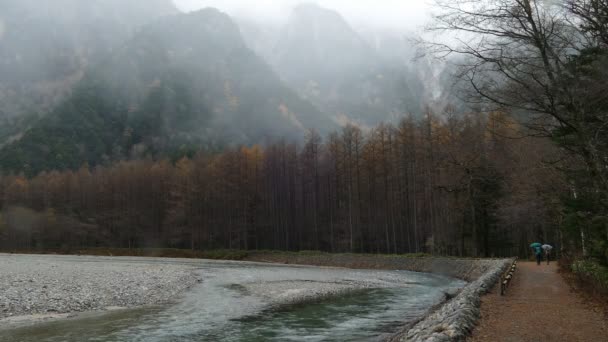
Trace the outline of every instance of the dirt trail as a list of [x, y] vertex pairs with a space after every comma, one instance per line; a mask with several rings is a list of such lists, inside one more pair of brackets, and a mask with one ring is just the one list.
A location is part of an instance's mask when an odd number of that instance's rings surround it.
[[483, 296], [481, 310], [482, 318], [469, 341], [473, 342], [490, 341], [519, 342], [529, 341], [533, 342], [558, 341], [577, 342], [608, 341], [608, 325], [602, 312], [591, 308], [584, 304], [579, 296], [571, 291], [569, 286], [558, 272], [556, 262], [549, 265], [543, 264], [539, 266], [532, 262], [520, 262], [511, 284], [505, 296], [500, 296], [500, 289], [498, 285], [489, 295]]

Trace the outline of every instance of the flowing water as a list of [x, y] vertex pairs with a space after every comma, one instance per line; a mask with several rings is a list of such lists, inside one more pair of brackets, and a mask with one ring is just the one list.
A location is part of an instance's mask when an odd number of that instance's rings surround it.
[[377, 340], [397, 331], [400, 326], [419, 318], [431, 307], [443, 300], [446, 289], [463, 287], [464, 281], [430, 274], [401, 271], [382, 271], [267, 265], [241, 263], [201, 262], [195, 266], [203, 281], [172, 305], [80, 315], [76, 318], [0, 330], [0, 341], [102, 341], [321, 341], [360, 341]]

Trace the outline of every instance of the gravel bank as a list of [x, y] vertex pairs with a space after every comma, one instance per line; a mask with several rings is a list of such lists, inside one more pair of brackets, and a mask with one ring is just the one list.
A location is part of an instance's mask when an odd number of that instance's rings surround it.
[[364, 282], [351, 282], [347, 283], [329, 282], [303, 281], [292, 280], [294, 281], [284, 281], [268, 283], [258, 283], [244, 284], [243, 286], [249, 294], [262, 298], [266, 302], [273, 306], [289, 305], [309, 302], [340, 295], [363, 289], [369, 288]]
[[365, 279], [366, 274], [360, 273], [356, 271], [349, 271], [339, 270], [343, 273], [350, 272], [349, 279], [340, 280], [331, 278], [326, 281], [312, 280], [295, 280], [271, 281], [244, 283], [238, 286], [240, 290], [247, 294], [256, 296], [261, 298], [272, 306], [279, 306], [305, 303], [343, 295], [364, 290], [403, 287], [407, 287], [417, 284], [409, 281], [409, 277], [405, 275], [370, 274], [371, 278]]
[[60, 317], [64, 314], [109, 309], [119, 307], [125, 308], [166, 303], [174, 299], [197, 282], [200, 277], [195, 274], [193, 267], [180, 265], [157, 264], [140, 260], [113, 262], [109, 258], [57, 256], [0, 255], [0, 317], [0, 321], [15, 321], [16, 316], [49, 317]]

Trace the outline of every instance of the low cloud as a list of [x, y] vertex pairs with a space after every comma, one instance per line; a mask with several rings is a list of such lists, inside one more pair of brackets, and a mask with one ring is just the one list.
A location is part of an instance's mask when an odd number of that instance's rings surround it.
[[[349, 22], [358, 27], [371, 27], [383, 29], [401, 29], [414, 30], [422, 26], [427, 21], [430, 7], [427, 1], [413, 0], [356, 0], [318, 0], [314, 2], [324, 7], [336, 10], [346, 17]], [[177, 6], [184, 11], [191, 11], [206, 7], [215, 7], [234, 16], [247, 17], [262, 20], [271, 20], [275, 22], [281, 22], [285, 20], [294, 6], [307, 1], [297, 0], [258, 0], [254, 1], [248, 0], [174, 0]]]

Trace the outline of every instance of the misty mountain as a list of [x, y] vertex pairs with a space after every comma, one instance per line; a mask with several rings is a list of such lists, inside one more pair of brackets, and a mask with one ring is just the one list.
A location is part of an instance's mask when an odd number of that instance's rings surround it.
[[374, 125], [382, 121], [388, 121], [406, 114], [419, 114], [424, 106], [425, 91], [424, 82], [411, 62], [413, 51], [404, 38], [380, 34], [364, 37], [353, 29], [339, 13], [315, 5], [305, 4], [295, 8], [284, 27], [274, 28], [264, 24], [255, 24], [247, 20], [241, 20], [241, 29], [250, 47], [269, 62], [285, 82], [304, 98], [312, 102], [320, 108], [334, 121], [342, 124], [353, 122], [365, 125]]
[[355, 72], [366, 73], [372, 70], [374, 56], [372, 50], [337, 12], [325, 9], [315, 5], [306, 4], [295, 8], [275, 47], [273, 64], [281, 71], [281, 75], [290, 82], [297, 83], [307, 83], [312, 78], [323, 78], [328, 80], [333, 76], [348, 76]]
[[55, 106], [68, 95], [73, 86], [83, 77], [86, 67], [101, 60], [115, 48], [127, 40], [143, 25], [163, 16], [178, 13], [171, 0], [86, 0], [55, 0], [51, 1], [29, 0], [2, 0], [0, 4], [0, 83], [0, 143]]
[[24, 170], [33, 173], [46, 169], [76, 168], [85, 161], [91, 164], [128, 157], [164, 154], [191, 146], [195, 149], [217, 145], [258, 142], [281, 137], [303, 138], [306, 128], [316, 126], [331, 128], [333, 124], [313, 106], [285, 87], [267, 64], [246, 46], [237, 27], [228, 16], [212, 8], [188, 14], [180, 14], [160, 19], [146, 26], [102, 63], [91, 68], [69, 97], [18, 140], [0, 151], [0, 163], [5, 169]]

